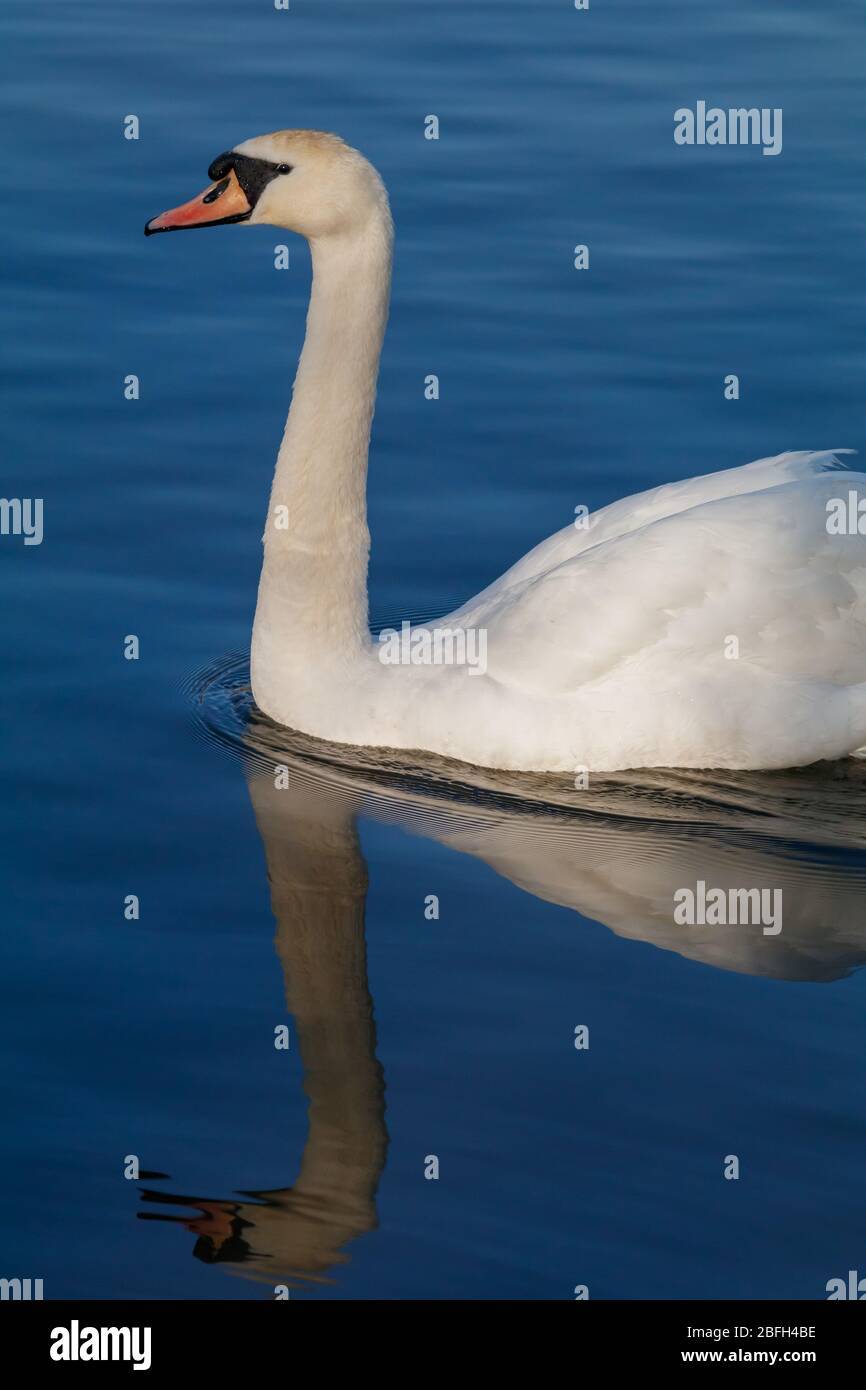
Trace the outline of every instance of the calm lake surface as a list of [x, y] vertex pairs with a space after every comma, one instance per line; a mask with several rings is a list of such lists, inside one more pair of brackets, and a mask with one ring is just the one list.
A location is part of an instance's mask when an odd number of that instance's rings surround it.
[[[264, 1299], [286, 1281], [294, 1298], [571, 1298], [580, 1284], [595, 1298], [819, 1298], [829, 1279], [866, 1266], [864, 1091], [866, 776], [858, 764], [767, 777], [644, 774], [574, 791], [564, 779], [513, 779], [338, 754], [268, 728], [250, 706], [245, 669], [266, 498], [302, 335], [310, 272], [306, 246], [267, 227], [144, 240], [144, 221], [205, 187], [208, 162], [241, 139], [288, 125], [337, 130], [374, 160], [390, 188], [398, 238], [391, 324], [385, 350], [370, 472], [371, 609], [378, 622], [448, 610], [573, 516], [635, 490], [793, 448], [863, 447], [866, 121], [862, 6], [809, 0], [596, 4], [581, 14], [566, 0], [323, 0], [276, 12], [269, 0], [86, 0], [59, 6], [7, 0], [0, 22], [5, 72], [4, 354], [9, 392], [1, 494], [44, 499], [44, 544], [0, 537], [3, 755], [2, 1107], [3, 1277], [43, 1277], [46, 1297]], [[673, 926], [672, 893], [695, 882], [785, 888], [783, 932]], [[676, 147], [672, 112], [697, 103], [784, 109], [784, 149]], [[290, 241], [290, 269], [274, 269], [274, 244]], [[590, 271], [574, 271], [575, 244], [591, 247]], [[274, 791], [273, 763], [289, 766], [289, 789]], [[723, 399], [726, 374], [740, 376], [740, 400]], [[440, 401], [424, 400], [427, 374], [441, 377]], [[439, 115], [440, 140], [422, 138], [427, 115]], [[123, 659], [126, 635], [139, 636], [140, 660]], [[129, 373], [140, 377], [140, 400], [123, 400]], [[123, 138], [126, 115], [139, 116], [140, 139]]]

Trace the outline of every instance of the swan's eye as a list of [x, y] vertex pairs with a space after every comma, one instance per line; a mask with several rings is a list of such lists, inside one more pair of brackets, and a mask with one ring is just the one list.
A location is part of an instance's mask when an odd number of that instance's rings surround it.
[[286, 164], [280, 164], [276, 166], [276, 172], [279, 174], [287, 174], [291, 172], [293, 166]]

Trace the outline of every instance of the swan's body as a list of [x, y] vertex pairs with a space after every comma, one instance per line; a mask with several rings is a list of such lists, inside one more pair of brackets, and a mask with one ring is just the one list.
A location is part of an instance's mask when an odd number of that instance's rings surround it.
[[[621, 500], [543, 542], [476, 598], [430, 627], [485, 635], [486, 669], [444, 664], [386, 664], [368, 629], [366, 479], [369, 437], [390, 289], [392, 227], [385, 190], [372, 165], [336, 138], [315, 132], [282, 132], [244, 143], [212, 166], [225, 180], [228, 219], [270, 223], [297, 231], [310, 240], [314, 275], [305, 342], [272, 489], [252, 647], [252, 687], [259, 708], [281, 724], [334, 742], [430, 751], [491, 768], [546, 771], [609, 770], [652, 766], [778, 768], [843, 756], [866, 744], [866, 535], [830, 533], [827, 508], [853, 491], [866, 499], [866, 475], [846, 471], [832, 453], [794, 453], [674, 484]], [[155, 231], [217, 219], [196, 200], [150, 224]]]

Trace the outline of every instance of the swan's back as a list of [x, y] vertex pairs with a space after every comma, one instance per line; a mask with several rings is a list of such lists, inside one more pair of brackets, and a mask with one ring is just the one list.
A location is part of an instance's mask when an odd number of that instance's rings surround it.
[[541, 542], [460, 611], [461, 618], [482, 600], [553, 569], [564, 561], [592, 547], [634, 531], [650, 523], [702, 504], [832, 473], [849, 471], [845, 458], [852, 450], [792, 451], [754, 461], [738, 468], [723, 470], [667, 484], [619, 499], [582, 519], [582, 524], [571, 524]]
[[[866, 742], [866, 536], [832, 533], [827, 520], [833, 501], [853, 491], [866, 499], [866, 475], [847, 471], [833, 453], [787, 454], [628, 498], [596, 513], [588, 530], [570, 528], [541, 545], [450, 620], [487, 632], [486, 739], [504, 766], [521, 756], [525, 767], [633, 767], [653, 765], [753, 767], [788, 766], [845, 755]], [[525, 712], [540, 703], [546, 712], [529, 733]], [[466, 718], [479, 690], [466, 693]]]

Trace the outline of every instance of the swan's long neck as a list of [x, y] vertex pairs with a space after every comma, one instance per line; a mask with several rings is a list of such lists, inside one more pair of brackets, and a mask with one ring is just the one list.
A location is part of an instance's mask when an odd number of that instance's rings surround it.
[[277, 462], [264, 538], [264, 557], [254, 629], [252, 659], [253, 690], [260, 705], [270, 713], [292, 679], [304, 665], [340, 664], [356, 656], [368, 644], [367, 601], [368, 530], [366, 516], [367, 458], [379, 362], [388, 309], [392, 253], [392, 227], [386, 204], [372, 212], [364, 229], [349, 237], [331, 237], [312, 243], [313, 281], [305, 338], [288, 419]]

